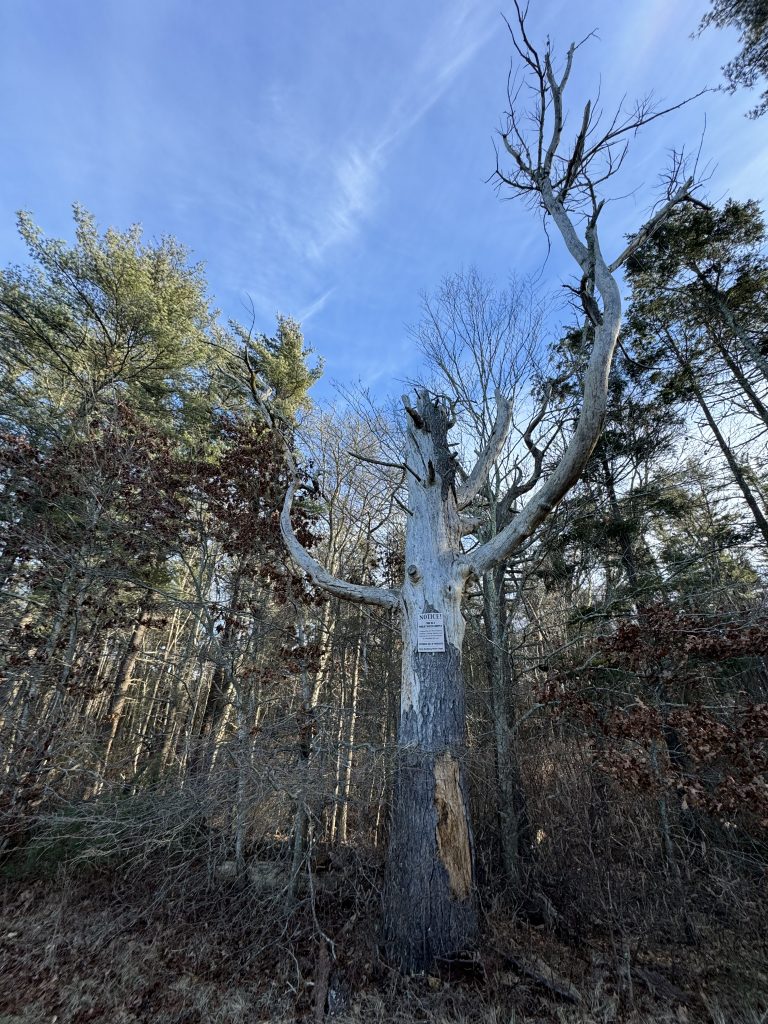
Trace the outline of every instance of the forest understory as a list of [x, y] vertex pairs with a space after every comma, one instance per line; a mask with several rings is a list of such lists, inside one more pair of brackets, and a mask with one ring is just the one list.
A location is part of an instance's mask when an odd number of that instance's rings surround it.
[[[261, 1021], [501, 1022], [710, 1022], [714, 1024], [759, 1024], [768, 1014], [768, 950], [765, 939], [764, 879], [701, 876], [701, 868], [691, 870], [674, 901], [651, 892], [638, 864], [618, 862], [599, 878], [562, 879], [562, 884], [604, 885], [607, 889], [554, 905], [566, 891], [517, 901], [487, 878], [481, 881], [482, 924], [479, 948], [453, 960], [437, 961], [430, 971], [404, 977], [383, 955], [380, 925], [384, 851], [354, 846], [314, 847], [292, 896], [289, 843], [273, 841], [249, 852], [245, 879], [236, 878], [223, 837], [193, 814], [194, 802], [173, 812], [174, 854], [168, 857], [168, 817], [160, 793], [152, 796], [153, 814], [131, 841], [132, 824], [122, 834], [121, 853], [96, 849], [97, 836], [79, 830], [74, 853], [71, 827], [5, 862], [0, 909], [0, 1016], [1, 1024], [91, 1024], [236, 1024]], [[92, 867], [100, 851], [106, 862]], [[79, 863], [64, 863], [65, 851]]]

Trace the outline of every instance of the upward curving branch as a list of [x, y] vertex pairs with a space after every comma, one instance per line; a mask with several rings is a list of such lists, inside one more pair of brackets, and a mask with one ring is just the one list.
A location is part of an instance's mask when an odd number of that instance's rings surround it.
[[[615, 264], [608, 265], [601, 252], [596, 230], [596, 217], [591, 220], [586, 233], [586, 242], [582, 242], [562, 204], [554, 195], [550, 183], [544, 180], [541, 192], [543, 202], [559, 230], [571, 254], [585, 273], [590, 273], [603, 303], [602, 317], [596, 325], [593, 345], [584, 381], [582, 406], [575, 430], [563, 455], [555, 470], [520, 512], [500, 533], [465, 556], [464, 562], [468, 571], [480, 576], [507, 558], [533, 533], [580, 477], [600, 436], [606, 411], [609, 373], [618, 337], [621, 320], [621, 298], [619, 288], [612, 271]], [[656, 224], [675, 205], [687, 197], [693, 183], [688, 179], [654, 218]], [[626, 259], [646, 235], [640, 231], [636, 245], [630, 244], [621, 256]]]
[[495, 395], [496, 401], [496, 416], [493, 428], [487, 444], [480, 454], [474, 467], [467, 478], [457, 490], [457, 503], [460, 510], [467, 507], [484, 486], [492, 466], [500, 454], [509, 431], [514, 409], [512, 401], [506, 398], [497, 387]]
[[287, 464], [292, 475], [291, 481], [285, 495], [280, 517], [281, 534], [288, 551], [296, 565], [306, 573], [318, 587], [341, 599], [383, 607], [396, 607], [399, 602], [399, 591], [353, 584], [336, 577], [308, 552], [296, 537], [291, 520], [291, 510], [296, 489], [299, 484], [298, 470], [291, 446], [285, 432], [272, 414], [267, 404], [267, 395], [260, 386], [246, 346], [244, 350], [244, 359], [249, 375], [249, 388], [257, 408], [269, 426], [281, 440]]
[[298, 481], [294, 478], [291, 482], [286, 493], [280, 517], [281, 534], [288, 550], [296, 565], [305, 572], [317, 586], [334, 596], [345, 600], [390, 608], [397, 607], [399, 603], [399, 590], [353, 584], [334, 576], [316, 559], [305, 549], [296, 536], [291, 521], [291, 510], [294, 496]]
[[[535, 194], [547, 215], [551, 217], [582, 275], [582, 291], [589, 303], [594, 340], [584, 380], [582, 405], [575, 430], [557, 467], [521, 510], [497, 535], [465, 555], [462, 560], [466, 573], [481, 576], [510, 556], [535, 530], [580, 477], [599, 438], [606, 411], [609, 374], [621, 323], [621, 295], [614, 273], [636, 249], [652, 233], [675, 206], [690, 197], [694, 179], [669, 182], [666, 202], [631, 240], [618, 258], [609, 263], [602, 254], [597, 227], [603, 203], [596, 198], [596, 184], [616, 173], [625, 151], [614, 152], [619, 138], [659, 115], [645, 106], [624, 123], [615, 118], [606, 132], [598, 133], [589, 103], [569, 155], [563, 154], [563, 92], [569, 76], [575, 46], [568, 51], [565, 71], [559, 79], [554, 73], [549, 47], [542, 59], [531, 46], [525, 33], [524, 14], [517, 5], [520, 38], [515, 44], [530, 73], [536, 109], [530, 119], [537, 137], [530, 141], [513, 109], [501, 139], [514, 164], [510, 175], [497, 168], [497, 178], [519, 194]], [[583, 238], [575, 226], [574, 213], [587, 219]], [[602, 311], [594, 300], [595, 289], [602, 302]]]

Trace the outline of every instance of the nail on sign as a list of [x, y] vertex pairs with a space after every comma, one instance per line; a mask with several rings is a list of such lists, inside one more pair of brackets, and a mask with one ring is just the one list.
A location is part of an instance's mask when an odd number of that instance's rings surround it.
[[418, 652], [445, 652], [445, 639], [443, 617], [442, 613], [424, 613], [419, 615], [418, 626]]

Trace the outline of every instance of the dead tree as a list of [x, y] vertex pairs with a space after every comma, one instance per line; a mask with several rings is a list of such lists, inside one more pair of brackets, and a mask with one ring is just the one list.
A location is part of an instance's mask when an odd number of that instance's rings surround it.
[[[562, 428], [562, 417], [547, 416], [551, 389], [541, 386], [545, 307], [528, 282], [513, 280], [508, 288], [497, 292], [473, 269], [445, 278], [434, 296], [424, 298], [422, 319], [412, 333], [427, 361], [427, 368], [454, 397], [462, 428], [467, 424], [471, 447], [482, 450], [494, 428], [494, 412], [489, 398], [498, 387], [512, 401], [515, 410], [504, 452], [491, 469], [478, 504], [477, 540], [486, 541], [505, 527], [515, 515], [523, 497], [533, 490], [541, 477], [546, 454]], [[483, 602], [478, 624], [483, 631], [495, 749], [496, 791], [501, 857], [507, 882], [516, 889], [521, 887], [523, 867], [531, 860], [532, 845], [517, 746], [516, 670], [508, 650], [511, 606], [519, 599], [529, 553], [521, 550], [511, 562], [502, 562], [484, 575], [479, 592]]]
[[[390, 955], [406, 970], [423, 970], [437, 958], [451, 957], [473, 945], [477, 927], [472, 829], [469, 816], [464, 761], [466, 724], [462, 652], [464, 629], [462, 598], [469, 579], [482, 577], [505, 560], [529, 538], [579, 478], [598, 439], [605, 414], [608, 377], [621, 321], [621, 296], [614, 273], [634, 249], [691, 190], [693, 182], [672, 174], [664, 203], [614, 261], [603, 257], [597, 229], [604, 203], [598, 199], [598, 186], [617, 171], [626, 150], [623, 138], [661, 113], [643, 106], [626, 119], [617, 116], [604, 132], [588, 103], [570, 150], [564, 138], [563, 98], [577, 46], [569, 48], [562, 73], [556, 74], [549, 47], [540, 55], [529, 42], [521, 12], [513, 38], [533, 90], [533, 112], [521, 122], [514, 102], [501, 140], [513, 164], [510, 173], [498, 168], [498, 181], [516, 193], [531, 196], [556, 227], [579, 272], [592, 345], [578, 421], [559, 462], [502, 531], [466, 551], [464, 539], [478, 528], [476, 520], [463, 513], [484, 488], [489, 472], [504, 444], [512, 417], [512, 401], [497, 390], [495, 425], [473, 469], [463, 474], [447, 437], [454, 421], [450, 401], [423, 390], [403, 398], [406, 419], [405, 446], [401, 467], [408, 485], [404, 579], [399, 589], [357, 585], [335, 577], [300, 544], [291, 525], [291, 507], [298, 479], [288, 489], [280, 520], [285, 543], [296, 564], [329, 593], [350, 601], [399, 609], [403, 646], [398, 755], [385, 895], [385, 932]], [[431, 643], [426, 640], [425, 624], [437, 624]]]

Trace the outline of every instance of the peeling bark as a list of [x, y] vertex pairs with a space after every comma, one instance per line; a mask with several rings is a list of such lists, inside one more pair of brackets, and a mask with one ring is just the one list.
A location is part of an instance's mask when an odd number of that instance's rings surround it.
[[452, 894], [459, 900], [466, 900], [471, 896], [472, 880], [472, 860], [466, 811], [460, 780], [460, 763], [449, 753], [445, 753], [435, 761], [435, 804], [437, 812], [437, 842], [439, 857], [447, 873]]

